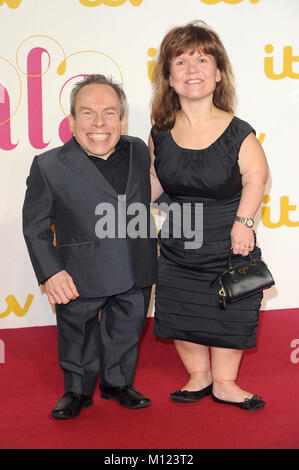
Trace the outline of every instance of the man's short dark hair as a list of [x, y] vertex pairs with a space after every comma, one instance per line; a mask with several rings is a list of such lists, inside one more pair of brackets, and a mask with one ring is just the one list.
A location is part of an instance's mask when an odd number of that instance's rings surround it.
[[107, 77], [103, 75], [99, 74], [92, 74], [85, 77], [81, 81], [76, 83], [71, 92], [70, 99], [70, 110], [71, 114], [75, 117], [75, 101], [78, 94], [81, 89], [86, 86], [92, 84], [102, 84], [107, 85], [114, 89], [119, 97], [121, 105], [120, 119], [122, 119], [124, 115], [126, 110], [127, 102], [126, 96], [123, 90], [121, 85], [113, 81], [111, 77]]

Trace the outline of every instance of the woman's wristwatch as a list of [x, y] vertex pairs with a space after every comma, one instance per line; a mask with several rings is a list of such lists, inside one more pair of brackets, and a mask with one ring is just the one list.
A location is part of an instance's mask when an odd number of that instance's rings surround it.
[[254, 219], [252, 218], [243, 217], [239, 216], [237, 216], [236, 215], [235, 220], [245, 225], [250, 228], [252, 228], [254, 224]]

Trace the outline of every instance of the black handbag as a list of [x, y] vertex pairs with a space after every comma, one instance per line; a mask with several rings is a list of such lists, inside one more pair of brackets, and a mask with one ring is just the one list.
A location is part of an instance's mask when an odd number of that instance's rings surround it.
[[234, 302], [238, 300], [269, 288], [275, 284], [274, 280], [266, 264], [261, 260], [255, 259], [250, 252], [249, 255], [250, 259], [233, 266], [232, 265], [232, 251], [230, 251], [228, 259], [228, 269], [217, 277], [211, 284], [212, 287], [218, 280], [220, 284], [219, 297], [220, 306], [225, 309], [226, 307], [226, 302]]

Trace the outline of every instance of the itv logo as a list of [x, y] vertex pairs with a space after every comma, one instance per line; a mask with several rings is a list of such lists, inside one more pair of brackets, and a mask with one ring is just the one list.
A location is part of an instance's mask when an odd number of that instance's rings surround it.
[[[285, 46], [283, 49], [283, 58], [282, 63], [283, 61], [282, 69], [280, 72], [274, 71], [275, 67], [274, 66], [274, 59], [273, 55], [264, 58], [264, 70], [265, 74], [269, 79], [276, 80], [280, 80], [287, 77], [294, 79], [299, 79], [299, 72], [294, 72], [294, 64], [299, 62], [299, 56], [293, 55], [293, 50], [292, 46]], [[271, 44], [267, 44], [265, 47], [265, 52], [270, 55], [274, 53], [274, 46]]]

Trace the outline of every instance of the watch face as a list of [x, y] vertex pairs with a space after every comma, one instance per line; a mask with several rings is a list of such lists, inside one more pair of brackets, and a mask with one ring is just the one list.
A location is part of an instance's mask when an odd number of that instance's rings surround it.
[[248, 227], [252, 227], [253, 226], [253, 222], [250, 218], [249, 220], [247, 220], [246, 224]]

